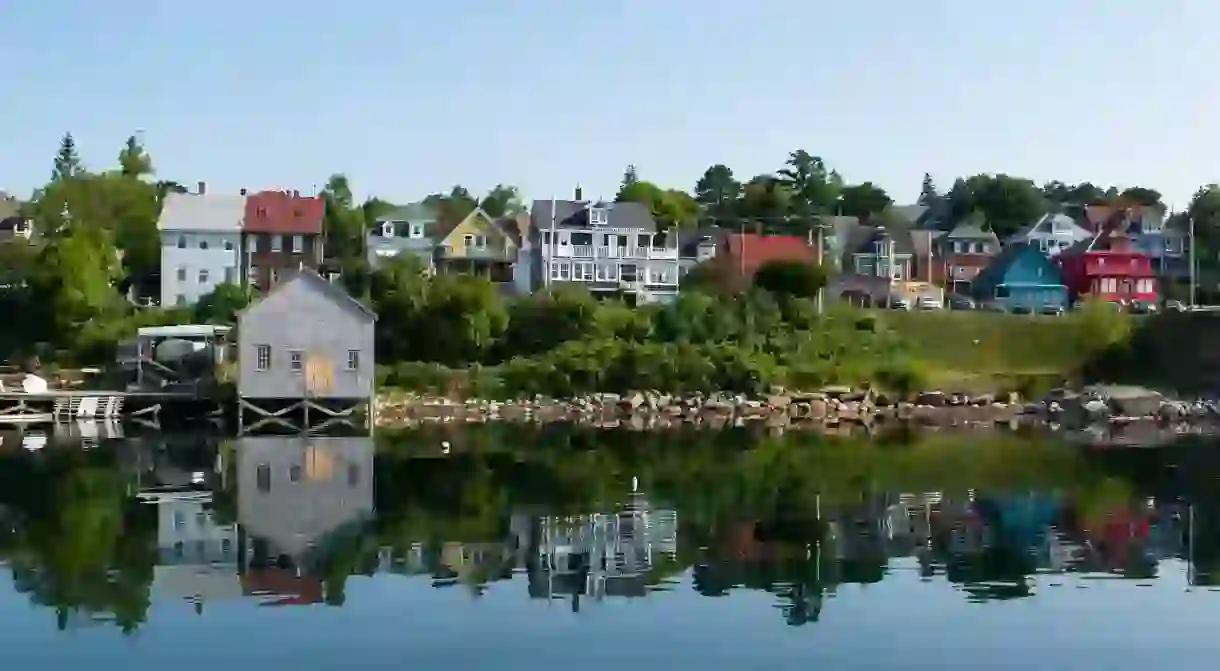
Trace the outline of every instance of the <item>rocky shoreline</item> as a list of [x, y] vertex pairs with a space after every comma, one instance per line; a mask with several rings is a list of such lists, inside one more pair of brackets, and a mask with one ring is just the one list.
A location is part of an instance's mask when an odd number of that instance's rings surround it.
[[812, 393], [777, 389], [767, 397], [755, 398], [734, 394], [676, 396], [653, 391], [640, 391], [627, 394], [597, 394], [569, 399], [538, 398], [504, 401], [471, 399], [463, 401], [395, 392], [382, 393], [377, 402], [378, 426], [407, 426], [435, 422], [483, 422], [570, 423], [598, 427], [625, 427], [641, 431], [685, 426], [723, 427], [761, 424], [776, 430], [795, 429], [832, 430], [907, 424], [930, 427], [989, 428], [1043, 425], [1053, 428], [1081, 429], [1135, 424], [1176, 428], [1220, 425], [1220, 403], [1202, 400], [1184, 401], [1167, 398], [1155, 391], [1139, 387], [1096, 385], [1077, 391], [1056, 389], [1040, 400], [1023, 400], [1016, 393], [972, 395], [931, 390], [905, 397], [874, 390], [832, 386]]

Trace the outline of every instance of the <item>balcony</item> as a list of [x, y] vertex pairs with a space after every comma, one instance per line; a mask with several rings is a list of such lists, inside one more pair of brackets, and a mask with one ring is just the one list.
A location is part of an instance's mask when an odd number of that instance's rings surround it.
[[602, 259], [630, 259], [677, 260], [679, 256], [677, 248], [617, 246], [568, 245], [570, 246], [555, 246], [552, 253], [555, 258]]

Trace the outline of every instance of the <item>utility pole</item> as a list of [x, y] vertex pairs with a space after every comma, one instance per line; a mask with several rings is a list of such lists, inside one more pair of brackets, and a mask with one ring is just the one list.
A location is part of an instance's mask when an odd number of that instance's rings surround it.
[[1196, 262], [1195, 239], [1195, 220], [1192, 213], [1189, 218], [1189, 260], [1190, 266], [1189, 270], [1190, 284], [1189, 303], [1191, 308], [1194, 308], [1196, 304]]

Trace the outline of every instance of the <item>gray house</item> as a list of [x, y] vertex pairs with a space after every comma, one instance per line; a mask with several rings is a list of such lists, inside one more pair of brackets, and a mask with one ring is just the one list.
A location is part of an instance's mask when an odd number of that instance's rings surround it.
[[606, 203], [585, 201], [578, 187], [574, 200], [541, 200], [533, 202], [530, 225], [529, 268], [532, 290], [560, 283], [582, 284], [595, 293], [624, 292], [640, 302], [664, 302], [676, 296], [679, 282], [679, 253], [677, 235], [659, 232], [648, 208], [643, 204], [631, 202]]
[[396, 209], [379, 218], [376, 227], [368, 233], [366, 248], [370, 265], [375, 268], [383, 260], [396, 257], [404, 253], [412, 254], [428, 268], [432, 268], [435, 250], [440, 241], [439, 216], [437, 209], [423, 202], [417, 202]]
[[720, 246], [727, 234], [726, 230], [717, 226], [710, 226], [691, 230], [684, 230], [678, 231], [679, 258], [680, 274], [684, 277], [690, 269], [697, 265], [715, 257]]
[[325, 415], [346, 414], [372, 400], [375, 390], [374, 314], [339, 287], [306, 268], [283, 277], [273, 290], [240, 314], [238, 327], [239, 369], [238, 389], [239, 407], [267, 417], [290, 408], [314, 409]]

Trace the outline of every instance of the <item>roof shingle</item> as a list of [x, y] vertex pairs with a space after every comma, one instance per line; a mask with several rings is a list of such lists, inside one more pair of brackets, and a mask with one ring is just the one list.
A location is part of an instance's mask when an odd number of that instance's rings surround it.
[[318, 234], [322, 232], [325, 209], [325, 205], [322, 197], [303, 197], [296, 194], [282, 191], [263, 191], [250, 195], [246, 198], [243, 230], [247, 232], [281, 234]]

